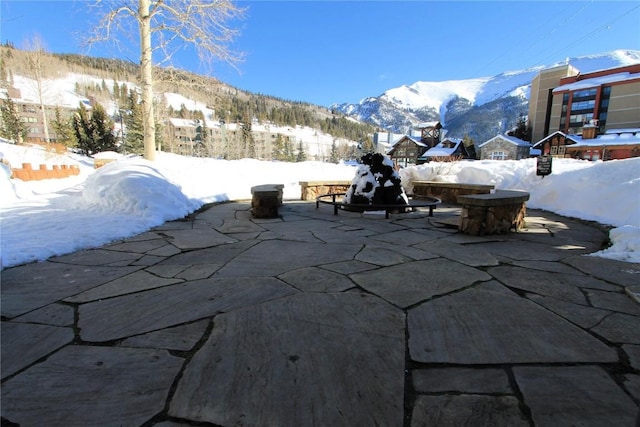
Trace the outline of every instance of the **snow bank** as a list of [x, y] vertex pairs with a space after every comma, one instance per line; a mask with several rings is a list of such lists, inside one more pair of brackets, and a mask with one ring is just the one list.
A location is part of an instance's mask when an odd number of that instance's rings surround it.
[[[12, 164], [76, 164], [80, 169], [80, 175], [68, 178], [25, 182], [9, 178], [6, 166], [0, 172], [0, 261], [7, 267], [94, 247], [142, 233], [166, 221], [183, 217], [206, 203], [229, 200], [247, 200], [251, 198], [250, 187], [274, 182], [284, 184], [284, 199], [300, 200], [300, 181], [335, 180], [353, 180], [357, 166], [313, 162], [293, 163], [259, 161], [250, 159], [231, 161], [188, 157], [159, 152], [153, 164], [139, 157], [126, 157], [97, 169], [93, 169], [93, 159], [71, 153], [58, 157], [38, 147], [18, 146], [0, 141], [0, 153]], [[611, 233], [612, 247], [595, 255], [640, 263], [640, 158], [605, 162], [593, 162], [554, 159], [552, 174], [544, 178], [535, 175], [535, 160], [509, 161], [464, 161], [452, 163], [431, 163], [401, 170], [402, 184], [409, 191], [412, 179], [491, 184], [500, 189], [516, 189], [529, 191], [532, 196], [527, 206], [615, 226]]]

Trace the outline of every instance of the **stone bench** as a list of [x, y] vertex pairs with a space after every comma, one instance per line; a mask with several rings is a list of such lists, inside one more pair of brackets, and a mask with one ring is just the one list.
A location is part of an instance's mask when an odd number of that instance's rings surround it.
[[493, 185], [472, 184], [460, 183], [425, 181], [413, 181], [413, 196], [416, 197], [425, 196], [436, 197], [446, 203], [457, 203], [457, 196], [479, 194], [489, 194], [494, 189]]
[[283, 189], [285, 185], [281, 184], [265, 184], [252, 187], [251, 189], [252, 197], [252, 216], [255, 218], [276, 218], [279, 216], [278, 209], [282, 204]]
[[301, 188], [301, 200], [305, 201], [310, 200], [316, 200], [317, 197], [322, 195], [338, 193], [346, 193], [353, 182], [351, 181], [334, 180], [336, 181], [300, 181], [299, 184]]
[[462, 207], [459, 228], [461, 232], [471, 235], [505, 234], [512, 230], [518, 231], [524, 227], [526, 208], [525, 203], [530, 197], [529, 192], [510, 190], [496, 190], [495, 193], [458, 196], [457, 201]]

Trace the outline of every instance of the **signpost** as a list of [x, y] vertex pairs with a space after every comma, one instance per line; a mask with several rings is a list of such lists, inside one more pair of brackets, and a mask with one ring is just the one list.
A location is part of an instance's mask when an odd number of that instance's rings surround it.
[[552, 157], [547, 155], [537, 157], [537, 165], [536, 172], [537, 176], [542, 176], [544, 179], [544, 176], [551, 174], [552, 170]]

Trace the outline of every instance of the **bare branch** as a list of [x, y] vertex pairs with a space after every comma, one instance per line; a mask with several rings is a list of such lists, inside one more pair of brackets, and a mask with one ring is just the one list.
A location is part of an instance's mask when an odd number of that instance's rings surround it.
[[127, 2], [116, 7], [112, 1], [97, 0], [88, 6], [100, 17], [98, 22], [89, 35], [83, 39], [83, 43], [89, 48], [98, 43], [107, 42], [119, 46], [120, 42], [119, 37], [124, 36], [130, 39], [132, 34], [137, 34], [137, 30], [132, 32], [133, 27], [137, 27], [139, 23], [137, 12], [134, 5]]
[[230, 45], [239, 34], [239, 30], [234, 29], [229, 26], [230, 22], [240, 20], [243, 16], [246, 9], [235, 6], [231, 1], [225, 0], [214, 1], [208, 0], [177, 0], [169, 2], [158, 2], [152, 18], [156, 25], [152, 25], [155, 37], [163, 42], [156, 46], [162, 46], [164, 57], [162, 62], [169, 62], [178, 47], [170, 48], [178, 39], [184, 44], [194, 45], [201, 63], [210, 64], [215, 60], [221, 60], [234, 67], [242, 61], [243, 57], [242, 53], [232, 51]]
[[[230, 44], [239, 33], [228, 25], [241, 18], [245, 9], [235, 6], [231, 0], [95, 0], [94, 6], [102, 15], [99, 23], [88, 40], [89, 45], [101, 41], [118, 42], [117, 35], [129, 36], [137, 33], [140, 53], [140, 82], [142, 93], [142, 104], [144, 132], [145, 158], [151, 160], [155, 159], [155, 125], [153, 101], [153, 51], [162, 53], [161, 63], [170, 63], [173, 56], [179, 47], [189, 45], [194, 47], [201, 62], [211, 64], [215, 58], [234, 66], [242, 60], [242, 55], [231, 51]], [[134, 22], [137, 31], [127, 31], [127, 26]]]

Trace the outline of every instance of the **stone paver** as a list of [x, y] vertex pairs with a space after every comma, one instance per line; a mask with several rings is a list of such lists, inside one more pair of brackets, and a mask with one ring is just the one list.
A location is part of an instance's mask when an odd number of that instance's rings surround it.
[[350, 277], [363, 288], [401, 307], [407, 307], [438, 295], [443, 295], [468, 286], [476, 282], [489, 280], [490, 276], [484, 272], [453, 261], [438, 259], [410, 262], [351, 275]]
[[493, 427], [526, 427], [530, 425], [518, 406], [518, 400], [512, 396], [462, 395], [445, 395], [441, 396], [419, 396], [413, 409], [411, 427], [428, 426], [457, 427], [463, 425]]
[[222, 425], [259, 425], [264, 423], [272, 425], [401, 425], [404, 382], [404, 314], [378, 298], [361, 294], [343, 293], [339, 294], [300, 294], [218, 316], [211, 337], [194, 357], [181, 379], [169, 412], [176, 417]]
[[296, 293], [293, 288], [274, 278], [267, 277], [254, 280], [247, 278], [216, 278], [193, 281], [181, 284], [154, 289], [141, 293], [130, 294], [80, 305], [78, 325], [82, 339], [91, 342], [109, 341], [161, 329], [212, 316], [223, 312]]
[[2, 417], [23, 426], [36, 426], [44, 424], [51, 426], [74, 426], [141, 425], [163, 409], [171, 384], [181, 368], [183, 360], [161, 350], [106, 347], [78, 346], [72, 345], [66, 347], [46, 360], [4, 383], [2, 389]]
[[504, 370], [496, 368], [485, 368], [481, 369], [465, 368], [453, 368], [438, 368], [414, 370], [413, 375], [413, 385], [416, 391], [422, 393], [443, 393], [448, 392], [452, 393], [459, 392], [478, 394], [514, 394], [510, 386], [508, 374]]
[[138, 266], [134, 267], [89, 267], [63, 264], [52, 262], [45, 262], [15, 267], [2, 271], [2, 286], [0, 294], [0, 312], [3, 317], [12, 318], [59, 301], [110, 281], [130, 274], [142, 268]]
[[0, 329], [2, 337], [1, 356], [1, 363], [0, 361], [2, 379], [9, 376], [26, 367], [41, 358], [71, 342], [74, 336], [73, 332], [70, 328], [54, 326], [34, 324], [6, 322], [2, 322]]
[[514, 375], [523, 394], [525, 403], [531, 409], [534, 422], [540, 426], [580, 425], [585, 426], [633, 426], [638, 408], [629, 396], [625, 394], [604, 370], [595, 366], [575, 366], [571, 367], [514, 367]]
[[600, 362], [615, 362], [618, 358], [616, 351], [560, 317], [517, 295], [493, 290], [497, 285], [488, 285], [467, 290], [430, 301], [410, 310], [408, 315], [409, 347], [412, 359], [426, 363], [483, 364], [526, 363]]
[[640, 265], [582, 255], [599, 250], [607, 235], [601, 227], [529, 209], [524, 231], [496, 236], [466, 236], [453, 229], [460, 207], [442, 205], [429, 218], [426, 212], [401, 215], [366, 215], [315, 207], [315, 203], [288, 201], [279, 208], [280, 218], [252, 219], [249, 201], [212, 205], [181, 220], [167, 223], [132, 238], [96, 248], [4, 270], [0, 289], [1, 337], [1, 414], [3, 426], [110, 425], [180, 427], [199, 425], [399, 426], [479, 426], [634, 425], [640, 399], [640, 304], [633, 297], [640, 274]]

